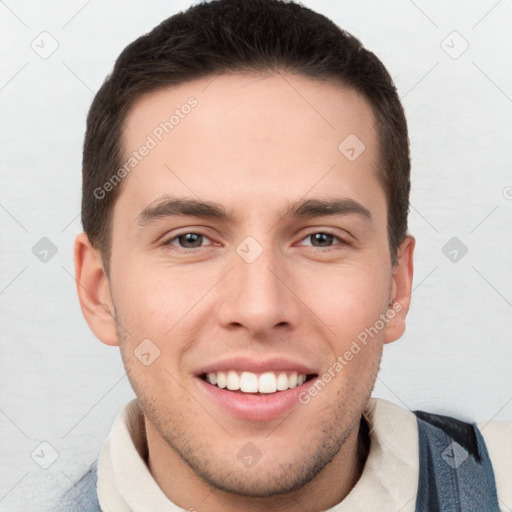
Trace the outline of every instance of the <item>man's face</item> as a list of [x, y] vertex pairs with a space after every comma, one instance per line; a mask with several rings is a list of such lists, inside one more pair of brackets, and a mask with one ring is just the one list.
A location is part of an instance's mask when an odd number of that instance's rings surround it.
[[[321, 83], [289, 74], [243, 76], [231, 74], [162, 89], [141, 98], [127, 116], [123, 142], [127, 158], [145, 144], [151, 148], [126, 178], [113, 215], [110, 291], [117, 322], [117, 336], [125, 366], [145, 417], [151, 457], [165, 456], [171, 463], [183, 464], [215, 487], [247, 495], [267, 496], [294, 490], [309, 481], [329, 463], [350, 435], [354, 436], [375, 381], [389, 322], [375, 324], [385, 314], [393, 297], [393, 278], [388, 244], [386, 196], [376, 177], [379, 160], [375, 120], [368, 105], [359, 94], [330, 83]], [[294, 386], [294, 371], [310, 380], [290, 389], [254, 395], [220, 388], [204, 381], [204, 373], [212, 373], [223, 383], [219, 370], [235, 372], [250, 387], [255, 381], [283, 387]], [[216, 203], [224, 208], [227, 217], [170, 215], [175, 208], [163, 205], [174, 198]], [[284, 215], [290, 205], [312, 200], [341, 200], [342, 211], [336, 214]], [[166, 133], [160, 125], [179, 109], [179, 121]], [[356, 352], [353, 343], [369, 327], [375, 328]], [[308, 390], [330, 370], [332, 378], [310, 394]], [[354, 356], [339, 366], [334, 363], [350, 349]], [[191, 108], [182, 108], [192, 96], [198, 102]], [[231, 375], [228, 386], [237, 380]]]

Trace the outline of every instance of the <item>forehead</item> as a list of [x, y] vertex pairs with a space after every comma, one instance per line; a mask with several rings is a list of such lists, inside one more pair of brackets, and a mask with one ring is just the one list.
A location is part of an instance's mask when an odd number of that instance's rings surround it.
[[243, 208], [270, 206], [280, 198], [296, 200], [314, 192], [325, 195], [335, 190], [362, 202], [382, 201], [383, 193], [377, 179], [378, 150], [374, 116], [368, 102], [355, 91], [331, 82], [321, 82], [288, 73], [243, 75], [229, 74], [206, 78], [154, 91], [139, 98], [126, 116], [123, 143], [125, 162], [131, 161], [119, 201], [141, 210], [163, 194], [214, 200]]

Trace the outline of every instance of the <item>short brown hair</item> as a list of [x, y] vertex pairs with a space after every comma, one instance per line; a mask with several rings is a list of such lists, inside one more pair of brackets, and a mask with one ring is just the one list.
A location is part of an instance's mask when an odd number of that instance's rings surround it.
[[288, 71], [319, 81], [331, 80], [349, 87], [362, 95], [370, 104], [376, 119], [381, 164], [378, 170], [378, 178], [386, 194], [388, 218], [388, 238], [392, 264], [396, 261], [397, 250], [406, 236], [409, 205], [410, 177], [409, 144], [405, 114], [391, 76], [378, 58], [363, 47], [359, 40], [336, 25], [326, 17], [292, 1], [268, 0], [216, 0], [197, 4], [163, 21], [150, 32], [138, 38], [125, 48], [94, 98], [88, 114], [83, 153], [82, 224], [92, 244], [101, 251], [105, 268], [108, 274], [111, 244], [111, 224], [113, 208], [122, 188], [122, 182], [106, 191], [101, 187], [115, 175], [123, 163], [122, 128], [128, 110], [141, 95], [166, 86], [178, 85], [193, 80], [226, 72], [251, 72]]

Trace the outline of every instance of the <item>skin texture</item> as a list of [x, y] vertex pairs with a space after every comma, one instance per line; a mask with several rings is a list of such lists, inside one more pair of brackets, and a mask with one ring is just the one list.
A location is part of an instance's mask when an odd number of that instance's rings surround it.
[[[412, 284], [414, 238], [408, 234], [399, 251], [397, 263], [392, 267], [388, 246], [386, 196], [375, 175], [379, 161], [375, 120], [368, 104], [358, 93], [335, 84], [315, 81], [288, 73], [244, 75], [229, 74], [162, 89], [139, 98], [127, 116], [124, 143], [127, 156], [141, 146], [156, 127], [192, 96], [199, 102], [124, 179], [122, 192], [113, 212], [111, 276], [104, 275], [100, 254], [82, 233], [75, 242], [77, 288], [84, 316], [97, 337], [106, 345], [119, 345], [128, 376], [144, 413], [149, 449], [148, 467], [164, 493], [180, 507], [211, 511], [324, 510], [343, 500], [360, 476], [364, 466], [357, 458], [359, 421], [375, 383], [384, 344], [398, 339], [404, 331]], [[393, 302], [402, 308], [307, 405], [297, 404], [288, 415], [268, 421], [240, 420], [219, 407], [200, 390], [194, 373], [203, 365], [228, 356], [264, 357], [287, 356], [326, 372], [364, 329], [372, 326]], [[162, 217], [141, 227], [136, 218], [144, 209], [163, 200], [164, 195], [220, 202], [235, 217], [230, 221], [192, 217]], [[280, 214], [289, 202], [303, 199], [349, 197], [371, 211], [372, 222], [356, 214], [285, 220]], [[133, 353], [143, 339], [149, 339], [160, 349], [160, 356], [146, 367]], [[365, 144], [365, 151], [352, 162], [337, 147], [351, 133]], [[235, 250], [250, 235], [264, 251], [250, 264]], [[250, 441], [261, 453], [261, 459], [249, 468], [236, 455]], [[174, 238], [187, 232], [205, 235], [195, 244]], [[311, 235], [327, 230], [338, 236], [319, 243]]]

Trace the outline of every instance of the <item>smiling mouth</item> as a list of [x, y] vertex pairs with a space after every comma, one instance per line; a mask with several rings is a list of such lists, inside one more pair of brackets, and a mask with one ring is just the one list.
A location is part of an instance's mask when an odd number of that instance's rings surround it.
[[199, 376], [205, 382], [215, 387], [240, 394], [255, 395], [267, 395], [277, 393], [300, 386], [317, 376], [317, 374], [307, 374], [291, 371], [283, 371], [256, 373], [246, 371], [240, 372], [233, 370], [204, 373]]

